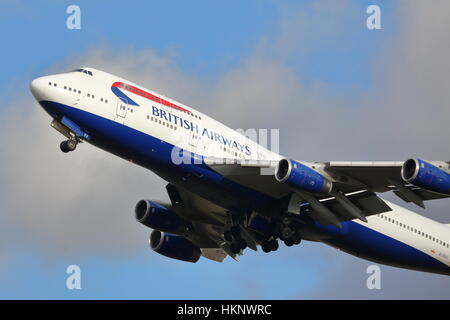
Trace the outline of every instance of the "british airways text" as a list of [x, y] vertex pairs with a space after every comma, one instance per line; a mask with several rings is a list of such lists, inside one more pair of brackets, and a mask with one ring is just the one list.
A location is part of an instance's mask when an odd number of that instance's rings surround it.
[[251, 155], [251, 151], [249, 146], [243, 145], [235, 140], [229, 139], [218, 133], [208, 129], [199, 127], [198, 125], [186, 119], [184, 119], [179, 116], [173, 114], [152, 105], [152, 112], [153, 116], [158, 117], [166, 121], [174, 124], [187, 130], [193, 131], [194, 132], [202, 137], [206, 137], [211, 140], [213, 140], [228, 147], [236, 150], [247, 155]]

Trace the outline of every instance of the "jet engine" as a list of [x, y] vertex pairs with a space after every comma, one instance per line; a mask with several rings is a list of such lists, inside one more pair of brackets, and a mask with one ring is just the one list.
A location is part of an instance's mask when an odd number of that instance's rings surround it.
[[151, 249], [160, 254], [170, 258], [194, 263], [198, 261], [201, 255], [200, 249], [186, 238], [182, 236], [166, 233], [157, 230], [153, 230], [151, 234], [149, 240]]
[[188, 230], [187, 223], [184, 221], [175, 213], [162, 205], [152, 201], [146, 200], [141, 200], [136, 204], [135, 211], [135, 216], [138, 222], [139, 222], [150, 228], [166, 232], [181, 234]]
[[283, 159], [278, 162], [275, 172], [275, 176], [278, 181], [287, 184], [293, 188], [316, 193], [329, 193], [332, 188], [332, 183], [321, 174], [313, 169], [295, 160]]
[[441, 168], [445, 167], [448, 170], [448, 164], [444, 163], [436, 163], [436, 165], [420, 159], [409, 159], [404, 162], [401, 171], [401, 175], [404, 181], [427, 190], [444, 194], [450, 194], [450, 174]]

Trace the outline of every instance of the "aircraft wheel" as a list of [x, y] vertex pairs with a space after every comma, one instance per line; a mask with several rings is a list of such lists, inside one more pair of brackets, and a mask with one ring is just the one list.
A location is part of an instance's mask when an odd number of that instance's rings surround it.
[[297, 233], [293, 235], [291, 241], [294, 242], [292, 243], [296, 245], [300, 244], [302, 239], [301, 238], [299, 234]]
[[271, 249], [269, 241], [265, 241], [267, 242], [263, 242], [261, 245], [261, 249], [262, 247], [263, 252], [268, 253], [272, 250]]
[[240, 230], [238, 226], [235, 226], [231, 227], [229, 231], [230, 231], [230, 234], [236, 238], [238, 238], [240, 235]]
[[292, 218], [286, 215], [287, 216], [283, 216], [281, 220], [282, 224], [286, 226], [289, 226], [291, 224], [292, 220]]
[[270, 247], [271, 251], [275, 251], [278, 250], [279, 246], [279, 244], [277, 240], [272, 240], [268, 243], [270, 243]]
[[62, 142], [61, 141], [60, 148], [62, 152], [67, 153], [75, 150], [77, 145], [77, 142], [74, 140], [70, 139]]
[[230, 249], [232, 253], [237, 254], [241, 251], [241, 249], [238, 243], [233, 243], [230, 245]]
[[229, 230], [225, 232], [224, 235], [224, 239], [229, 242], [232, 242], [233, 239], [231, 231], [229, 231]]
[[243, 239], [239, 239], [237, 242], [237, 243], [240, 248], [240, 249], [245, 250], [243, 249], [247, 248], [247, 242]]
[[70, 151], [67, 146], [66, 143], [66, 141], [64, 141], [60, 143], [60, 148], [63, 153], [68, 153]]
[[294, 243], [293, 243], [291, 239], [288, 239], [284, 241], [285, 245], [289, 247], [293, 246]]
[[283, 240], [286, 240], [290, 238], [295, 232], [292, 228], [288, 227], [286, 227], [281, 230], [281, 237], [279, 237]]

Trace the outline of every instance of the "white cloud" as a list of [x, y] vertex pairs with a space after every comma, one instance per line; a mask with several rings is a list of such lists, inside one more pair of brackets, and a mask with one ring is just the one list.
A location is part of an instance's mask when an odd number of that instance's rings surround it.
[[5, 191], [7, 224], [2, 225], [2, 243], [8, 243], [10, 247], [20, 246], [42, 250], [44, 254], [59, 255], [79, 253], [90, 254], [100, 251], [110, 254], [127, 254], [139, 248], [139, 239], [145, 247], [146, 240], [140, 232], [142, 228], [134, 220], [133, 212], [134, 204], [142, 197], [162, 197], [163, 181], [144, 169], [129, 165], [123, 160], [111, 156], [85, 143], [80, 145], [76, 152], [64, 155], [59, 149], [59, 143], [64, 139], [49, 126], [50, 119], [30, 97], [19, 101], [15, 101], [13, 105], [6, 108], [10, 122], [3, 125], [0, 138], [3, 148], [0, 170], [2, 181], [7, 187]]

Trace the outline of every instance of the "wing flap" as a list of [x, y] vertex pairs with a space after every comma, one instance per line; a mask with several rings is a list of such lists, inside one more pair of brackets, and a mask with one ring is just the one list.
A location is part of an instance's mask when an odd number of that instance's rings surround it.
[[[392, 209], [381, 199], [374, 193], [369, 191], [363, 191], [352, 194], [347, 194], [346, 197], [361, 210], [362, 213], [365, 217], [391, 211]], [[334, 198], [330, 198], [319, 201], [332, 212], [341, 222], [355, 219], [355, 217], [350, 214], [347, 209]], [[319, 213], [311, 206], [307, 202], [301, 206], [301, 213], [306, 212], [314, 219], [324, 224], [328, 224], [324, 221], [321, 221]]]
[[339, 182], [352, 185], [358, 187], [365, 187], [365, 188], [375, 192], [385, 192], [391, 190], [389, 180], [402, 181], [400, 172], [403, 162], [395, 162], [381, 161], [379, 162], [330, 162], [327, 166], [327, 171]]
[[280, 183], [276, 180], [274, 175], [276, 166], [279, 161], [260, 160], [262, 161], [252, 160], [247, 161], [237, 160], [233, 160], [227, 159], [224, 163], [224, 159], [214, 158], [208, 158], [204, 161], [210, 168], [228, 179], [239, 184], [250, 188], [275, 198], [280, 198], [291, 193], [292, 191], [289, 187], [284, 184]]
[[[434, 200], [438, 199], [449, 198], [450, 196], [448, 195], [433, 192], [423, 189], [412, 186], [406, 186], [406, 189], [407, 188], [416, 194], [423, 200]], [[406, 202], [412, 202], [411, 200], [405, 197], [404, 196], [399, 190], [393, 190], [394, 194], [395, 194], [399, 197]]]
[[[424, 207], [422, 201], [446, 198], [450, 197], [449, 195], [441, 194], [429, 191], [415, 186], [409, 185], [402, 180], [401, 173], [401, 168], [404, 162], [396, 162], [381, 161], [377, 162], [329, 162], [327, 166], [327, 171], [336, 179], [337, 183], [342, 184], [356, 188], [359, 186], [375, 192], [385, 192], [392, 191], [403, 200], [407, 202], [413, 202], [419, 206]], [[341, 188], [345, 190], [345, 185]]]
[[208, 259], [218, 262], [223, 262], [224, 260], [227, 256], [227, 254], [223, 249], [219, 248], [201, 248], [202, 256]]

